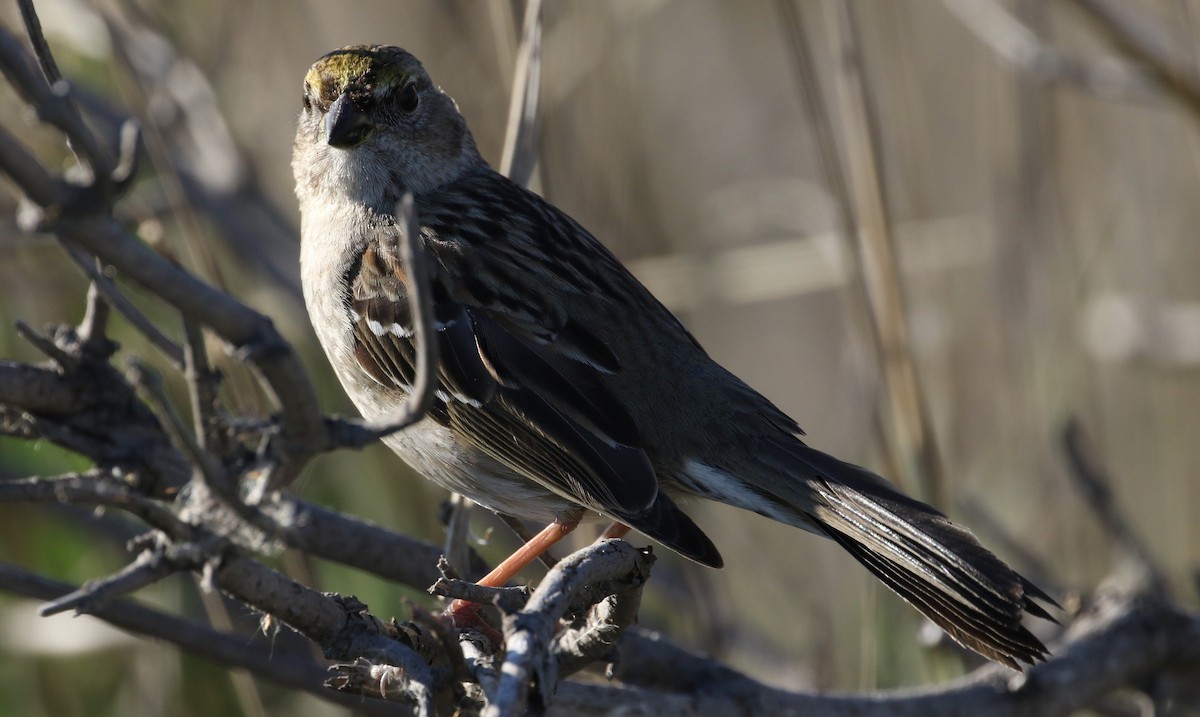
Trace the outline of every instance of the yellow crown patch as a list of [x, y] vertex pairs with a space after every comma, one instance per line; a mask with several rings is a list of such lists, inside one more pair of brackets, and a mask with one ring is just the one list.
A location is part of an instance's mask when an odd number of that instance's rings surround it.
[[368, 90], [378, 86], [395, 86], [407, 80], [409, 74], [401, 61], [405, 53], [397, 48], [383, 48], [375, 46], [350, 46], [329, 53], [315, 62], [304, 79], [313, 95], [329, 102], [347, 88], [353, 86]]

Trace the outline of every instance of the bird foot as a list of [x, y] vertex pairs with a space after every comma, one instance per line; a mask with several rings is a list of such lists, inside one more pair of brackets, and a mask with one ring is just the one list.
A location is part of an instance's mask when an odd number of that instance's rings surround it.
[[479, 612], [482, 606], [478, 604], [455, 599], [442, 615], [442, 619], [457, 631], [473, 630], [480, 633], [498, 647], [505, 643], [503, 634], [487, 623]]

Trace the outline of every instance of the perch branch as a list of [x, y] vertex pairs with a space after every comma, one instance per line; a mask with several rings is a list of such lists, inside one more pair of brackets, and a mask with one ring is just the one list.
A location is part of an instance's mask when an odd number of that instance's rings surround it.
[[622, 540], [607, 540], [562, 559], [547, 575], [522, 611], [505, 619], [506, 655], [495, 697], [485, 712], [485, 717], [497, 717], [524, 714], [530, 701], [529, 691], [531, 683], [537, 684], [532, 707], [548, 705], [558, 683], [558, 664], [552, 652], [553, 636], [560, 619], [569, 612], [583, 609], [609, 595], [640, 587], [647, 578], [655, 558], [649, 550], [638, 550]]
[[[345, 695], [323, 688], [322, 683], [326, 676], [325, 667], [306, 657], [282, 651], [274, 644], [262, 644], [240, 635], [225, 634], [191, 621], [172, 616], [124, 600], [116, 600], [107, 604], [93, 606], [92, 615], [128, 632], [167, 642], [226, 667], [239, 667], [286, 687], [305, 691], [328, 701], [371, 715], [402, 717], [409, 714], [408, 708], [399, 704], [364, 700], [360, 697]], [[0, 563], [0, 589], [10, 593], [42, 600], [49, 600], [72, 591], [72, 586], [35, 575], [13, 566]]]

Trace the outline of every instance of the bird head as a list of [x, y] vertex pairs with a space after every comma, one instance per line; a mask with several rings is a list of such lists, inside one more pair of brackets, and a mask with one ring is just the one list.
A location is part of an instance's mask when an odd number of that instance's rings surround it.
[[324, 194], [326, 189], [349, 195], [352, 199], [390, 211], [390, 207], [405, 190], [418, 194], [445, 185], [481, 162], [472, 137], [453, 100], [434, 84], [421, 64], [412, 54], [393, 46], [351, 46], [330, 53], [315, 61], [305, 77], [302, 107], [294, 148], [293, 167], [302, 201], [306, 190]]

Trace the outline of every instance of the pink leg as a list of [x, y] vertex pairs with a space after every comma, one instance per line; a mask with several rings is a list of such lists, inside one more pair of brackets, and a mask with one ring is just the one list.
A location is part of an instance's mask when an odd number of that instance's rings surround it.
[[[556, 521], [550, 524], [497, 566], [476, 584], [487, 587], [503, 587], [513, 577], [547, 550], [575, 529], [579, 522], [579, 517], [565, 523]], [[478, 625], [480, 621], [477, 615], [478, 605], [465, 600], [455, 599], [446, 610], [445, 615], [455, 627], [462, 628], [471, 625]]]

